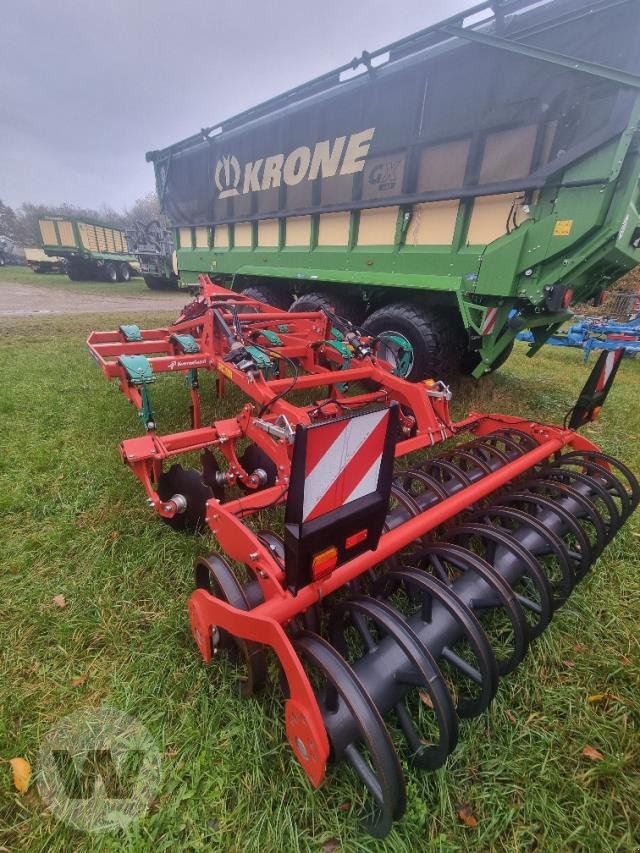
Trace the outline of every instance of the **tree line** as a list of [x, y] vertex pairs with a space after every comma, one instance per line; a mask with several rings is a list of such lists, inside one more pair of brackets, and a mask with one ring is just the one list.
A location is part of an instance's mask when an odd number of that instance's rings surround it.
[[125, 228], [140, 220], [146, 224], [153, 220], [164, 221], [157, 197], [153, 192], [134, 202], [131, 207], [120, 213], [106, 206], [99, 209], [91, 209], [65, 203], [57, 206], [51, 206], [27, 203], [23, 204], [14, 210], [0, 200], [0, 239], [4, 238], [19, 247], [27, 247], [40, 246], [42, 242], [38, 221], [43, 215], [52, 214], [75, 218], [94, 220], [114, 227]]

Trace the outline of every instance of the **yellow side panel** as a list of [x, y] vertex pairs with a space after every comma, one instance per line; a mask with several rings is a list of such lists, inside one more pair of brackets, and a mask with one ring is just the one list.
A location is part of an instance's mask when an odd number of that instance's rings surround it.
[[[522, 196], [517, 193], [480, 197], [475, 199], [467, 236], [467, 243], [473, 245], [485, 245], [505, 234], [507, 229], [506, 225], [514, 200]], [[517, 216], [517, 223], [521, 222], [529, 217], [518, 207]]]
[[108, 250], [105, 232], [105, 229], [101, 226], [95, 226], [95, 230], [98, 248], [99, 252], [107, 252]]
[[59, 245], [59, 243], [53, 222], [49, 220], [39, 220], [39, 226], [43, 243], [43, 245]]
[[482, 184], [515, 179], [526, 176], [530, 170], [538, 129], [536, 125], [524, 127], [493, 133], [487, 137], [480, 174], [480, 183]]
[[213, 246], [217, 249], [229, 249], [229, 226], [225, 225], [215, 226], [213, 238]]
[[116, 250], [114, 233], [113, 229], [105, 228], [105, 238], [107, 247], [109, 252], [114, 253]]
[[195, 244], [196, 248], [206, 249], [209, 248], [209, 228], [201, 226], [195, 228]]
[[395, 241], [395, 234], [399, 208], [397, 206], [361, 210], [357, 242], [358, 246], [367, 245], [371, 246], [382, 245], [394, 246]]
[[192, 249], [192, 235], [191, 228], [180, 228], [179, 233], [180, 247], [183, 249]]
[[123, 243], [124, 243], [124, 240], [122, 232], [114, 230], [113, 235], [114, 233], [114, 240], [116, 252], [123, 252], [125, 251]]
[[242, 222], [234, 224], [234, 247], [245, 248], [252, 248], [252, 222]]
[[406, 235], [406, 245], [450, 245], [453, 239], [459, 206], [459, 200], [448, 200], [414, 205], [412, 217]]
[[320, 215], [319, 223], [318, 242], [318, 246], [347, 246], [349, 241], [349, 235], [351, 216], [349, 212], [338, 212]]
[[95, 252], [99, 251], [98, 242], [96, 236], [96, 230], [94, 226], [79, 222], [78, 227], [80, 234], [82, 244], [85, 249], [89, 251]]
[[76, 246], [76, 240], [74, 235], [72, 223], [66, 220], [62, 220], [57, 223], [60, 237], [61, 245], [66, 246]]
[[286, 220], [285, 237], [285, 245], [288, 247], [309, 247], [311, 236], [311, 216], [301, 216], [299, 217], [290, 217]]
[[279, 221], [276, 219], [266, 219], [258, 221], [258, 245], [261, 247], [279, 247]]

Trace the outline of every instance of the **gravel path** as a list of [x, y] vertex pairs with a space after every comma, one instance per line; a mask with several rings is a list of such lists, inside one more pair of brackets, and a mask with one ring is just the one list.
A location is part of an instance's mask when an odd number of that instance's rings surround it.
[[3, 282], [0, 288], [0, 316], [62, 315], [67, 314], [123, 313], [135, 314], [133, 312], [165, 310], [177, 313], [192, 298], [186, 293], [160, 293], [147, 296], [132, 296], [78, 293], [62, 289], [44, 288], [33, 285]]

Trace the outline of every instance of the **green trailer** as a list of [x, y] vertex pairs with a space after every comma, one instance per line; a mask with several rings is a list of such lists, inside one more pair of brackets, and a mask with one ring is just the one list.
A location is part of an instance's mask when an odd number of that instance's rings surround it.
[[42, 217], [39, 221], [44, 253], [51, 257], [63, 258], [66, 272], [71, 280], [100, 279], [112, 282], [127, 281], [139, 271], [136, 256], [129, 251], [124, 231], [101, 223], [61, 216], [51, 215]]
[[570, 301], [588, 301], [640, 261], [638, 122], [640, 118], [640, 3], [634, 0], [498, 0], [480, 3], [464, 13], [352, 61], [307, 83], [146, 157], [154, 164], [158, 196], [175, 231], [178, 273], [183, 285], [194, 284], [201, 272], [280, 307], [302, 310], [326, 306], [384, 339], [388, 354], [411, 379], [468, 372], [480, 377], [506, 360], [519, 330], [533, 330], [532, 356], [569, 316]]

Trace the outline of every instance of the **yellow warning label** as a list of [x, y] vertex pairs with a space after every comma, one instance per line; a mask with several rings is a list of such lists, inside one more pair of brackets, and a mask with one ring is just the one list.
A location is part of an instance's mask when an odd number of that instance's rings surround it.
[[231, 368], [220, 360], [217, 364], [217, 370], [225, 376], [230, 379], [232, 378], [233, 374]]
[[553, 234], [555, 236], [569, 236], [572, 230], [573, 224], [573, 220], [569, 219], [564, 220], [557, 220], [554, 227]]

